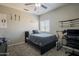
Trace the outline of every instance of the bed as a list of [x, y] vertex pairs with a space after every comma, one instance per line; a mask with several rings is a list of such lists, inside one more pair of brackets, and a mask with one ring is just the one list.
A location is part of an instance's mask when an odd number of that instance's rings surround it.
[[41, 54], [43, 54], [49, 50], [50, 49], [56, 46], [56, 43], [57, 39], [56, 35], [54, 35], [47, 33], [38, 33], [34, 34], [30, 34], [29, 37], [29, 38], [27, 42], [39, 49]]

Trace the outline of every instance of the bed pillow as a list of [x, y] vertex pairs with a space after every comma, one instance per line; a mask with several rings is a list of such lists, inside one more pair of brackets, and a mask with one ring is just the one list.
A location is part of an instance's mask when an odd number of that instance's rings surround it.
[[40, 32], [37, 30], [33, 30], [33, 32], [32, 30], [33, 34], [38, 34]]

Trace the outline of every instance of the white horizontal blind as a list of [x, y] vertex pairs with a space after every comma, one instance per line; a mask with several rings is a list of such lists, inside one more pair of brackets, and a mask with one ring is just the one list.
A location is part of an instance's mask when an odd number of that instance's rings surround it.
[[50, 30], [50, 21], [48, 20], [43, 20], [41, 21], [40, 22], [40, 31], [49, 32]]

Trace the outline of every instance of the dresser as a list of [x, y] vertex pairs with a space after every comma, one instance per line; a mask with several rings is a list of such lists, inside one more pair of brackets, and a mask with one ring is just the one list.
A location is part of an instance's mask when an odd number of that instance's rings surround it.
[[0, 56], [6, 56], [7, 54], [7, 42], [6, 38], [2, 37], [4, 38], [0, 38]]

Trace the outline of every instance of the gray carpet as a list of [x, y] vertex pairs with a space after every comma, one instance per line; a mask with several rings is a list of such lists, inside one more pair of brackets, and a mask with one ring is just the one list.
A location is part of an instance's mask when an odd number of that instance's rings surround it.
[[[34, 49], [36, 48], [26, 43], [25, 43], [23, 44], [22, 44], [14, 46], [9, 46], [8, 49], [9, 56], [41, 56], [40, 54], [40, 52], [36, 49]], [[57, 47], [53, 48], [44, 54], [42, 56], [67, 56], [67, 54], [65, 54], [65, 50], [63, 49], [62, 49], [58, 51], [57, 52], [56, 48]]]

